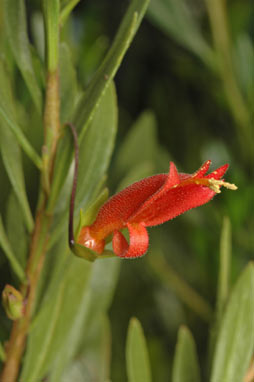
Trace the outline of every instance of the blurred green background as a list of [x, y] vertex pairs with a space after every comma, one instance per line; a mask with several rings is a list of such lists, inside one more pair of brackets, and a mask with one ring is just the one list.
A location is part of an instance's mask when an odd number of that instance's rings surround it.
[[[175, 161], [180, 171], [191, 173], [197, 169], [205, 159], [212, 159], [212, 169], [226, 162], [230, 164], [226, 179], [238, 185], [238, 192], [224, 191], [208, 205], [189, 212], [175, 220], [150, 230], [150, 245], [148, 254], [140, 260], [123, 262], [110, 313], [113, 346], [112, 363], [112, 380], [119, 381], [123, 379], [126, 334], [129, 318], [134, 315], [140, 319], [148, 342], [153, 374], [156, 381], [169, 380], [171, 364], [179, 326], [184, 323], [190, 328], [196, 341], [201, 365], [205, 376], [209, 328], [207, 320], [188, 306], [176, 291], [171, 271], [176, 271], [180, 278], [189, 284], [214, 308], [218, 271], [220, 237], [223, 217], [228, 216], [232, 225], [232, 263], [231, 280], [233, 284], [248, 260], [253, 259], [254, 233], [253, 209], [254, 205], [253, 168], [253, 111], [254, 91], [253, 8], [250, 1], [229, 1], [225, 12], [228, 24], [222, 26], [219, 20], [213, 20], [217, 32], [223, 32], [218, 37], [214, 36], [207, 10], [213, 2], [195, 1], [154, 0], [115, 78], [119, 108], [119, 127], [116, 146], [109, 173], [110, 192], [132, 181], [156, 172], [167, 171], [169, 159]], [[114, 35], [117, 26], [125, 8], [125, 1], [85, 1], [77, 7], [70, 28], [73, 28], [73, 42], [77, 47], [79, 78], [85, 84], [100, 61]], [[233, 110], [238, 104], [238, 96], [244, 106], [243, 119]], [[221, 47], [224, 38], [224, 27], [228, 32], [228, 46]], [[231, 101], [229, 93], [234, 92], [237, 87], [236, 100]], [[227, 91], [228, 81], [232, 89]], [[228, 63], [228, 53], [232, 59]], [[163, 261], [168, 264], [168, 271]]]
[[[207, 205], [189, 212], [182, 216], [161, 226], [150, 229], [150, 246], [147, 256], [134, 261], [121, 261], [121, 268], [109, 314], [112, 333], [112, 381], [124, 381], [126, 377], [125, 364], [125, 350], [126, 336], [129, 319], [134, 316], [141, 321], [147, 341], [154, 381], [169, 381], [178, 328], [183, 324], [187, 325], [194, 334], [203, 375], [207, 373], [207, 353], [210, 322], [214, 308], [217, 290], [221, 230], [224, 220], [232, 233], [232, 264], [230, 277], [233, 284], [248, 261], [253, 258], [254, 243], [253, 124], [254, 88], [254, 56], [253, 39], [254, 9], [250, 1], [234, 0], [228, 1], [226, 10], [220, 8], [221, 1], [152, 0], [146, 16], [115, 78], [119, 110], [119, 120], [116, 144], [108, 174], [107, 182], [111, 194], [130, 183], [151, 174], [168, 171], [169, 160], [173, 160], [181, 172], [193, 173], [206, 159], [212, 159], [212, 170], [225, 163], [231, 164], [225, 179], [239, 187], [237, 192], [225, 190]], [[71, 49], [71, 59], [76, 67], [80, 88], [88, 84], [108, 49], [129, 1], [85, 0], [80, 2], [61, 32], [62, 40], [67, 42]], [[40, 55], [43, 56], [42, 20], [38, 11], [40, 3], [35, 1], [28, 6], [30, 36]], [[36, 187], [27, 181], [31, 204], [36, 205]], [[20, 98], [26, 103], [26, 90], [19, 85], [20, 75], [15, 73]], [[1, 205], [5, 204], [9, 190], [7, 184], [1, 191]], [[1, 275], [1, 284], [7, 282], [9, 275]]]

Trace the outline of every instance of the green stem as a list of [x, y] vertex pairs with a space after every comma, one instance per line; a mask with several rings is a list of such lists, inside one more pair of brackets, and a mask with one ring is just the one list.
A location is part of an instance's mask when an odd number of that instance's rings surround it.
[[156, 274], [163, 284], [167, 285], [171, 289], [175, 292], [180, 299], [192, 310], [201, 317], [204, 321], [210, 322], [213, 314], [211, 306], [191, 287], [183, 280], [180, 276], [165, 260], [164, 255], [156, 253], [156, 259], [152, 256], [149, 257], [149, 261], [151, 268]]
[[45, 29], [46, 52], [48, 53], [46, 55], [48, 72], [52, 72], [56, 71], [58, 67], [59, 55], [59, 51], [58, 47], [59, 41], [59, 17], [60, 9], [59, 0], [43, 0], [43, 10]]
[[44, 136], [43, 157], [43, 172], [42, 170], [43, 178], [43, 182], [45, 191], [49, 194], [53, 171], [55, 157], [56, 153], [56, 149], [60, 133], [59, 108], [60, 108], [59, 99], [59, 82], [58, 71], [53, 72], [49, 72], [47, 79], [47, 85], [45, 106], [44, 117], [44, 125], [45, 127], [44, 132], [45, 138]]
[[27, 278], [30, 284], [24, 283], [21, 285], [20, 290], [26, 302], [25, 310], [23, 317], [18, 320], [14, 321], [8, 345], [6, 349], [6, 360], [0, 378], [1, 382], [15, 382], [17, 379], [20, 367], [22, 357], [25, 348], [27, 333], [28, 333], [32, 315], [34, 309], [37, 287], [42, 268], [47, 247], [49, 227], [52, 219], [44, 213], [45, 209], [45, 205], [43, 208], [37, 212], [35, 227], [31, 243], [29, 259], [26, 271]]
[[3, 382], [13, 382], [17, 381], [22, 357], [25, 349], [27, 335], [29, 330], [36, 299], [36, 295], [39, 278], [41, 273], [47, 248], [50, 228], [52, 219], [52, 215], [48, 213], [47, 208], [48, 198], [53, 176], [54, 163], [60, 128], [59, 105], [60, 105], [59, 96], [58, 61], [58, 54], [59, 34], [58, 30], [59, 16], [59, 0], [43, 0], [44, 15], [47, 46], [47, 65], [48, 73], [47, 78], [45, 108], [44, 109], [44, 131], [43, 162], [39, 195], [39, 200], [37, 209], [34, 229], [32, 237], [26, 272], [28, 284], [22, 283], [20, 290], [26, 301], [23, 317], [14, 322], [6, 351], [6, 359], [0, 379]]

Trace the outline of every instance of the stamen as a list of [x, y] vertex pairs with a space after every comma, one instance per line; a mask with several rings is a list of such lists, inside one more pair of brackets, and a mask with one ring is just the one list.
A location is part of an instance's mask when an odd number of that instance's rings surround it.
[[220, 193], [220, 187], [222, 186], [228, 189], [233, 190], [237, 190], [237, 186], [234, 184], [229, 183], [222, 180], [217, 180], [213, 178], [209, 179], [208, 178], [208, 183], [209, 183], [208, 187], [216, 193]]

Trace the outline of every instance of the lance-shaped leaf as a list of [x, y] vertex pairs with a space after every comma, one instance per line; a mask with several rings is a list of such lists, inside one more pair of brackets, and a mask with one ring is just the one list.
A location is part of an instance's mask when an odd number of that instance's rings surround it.
[[172, 382], [200, 382], [200, 373], [195, 343], [191, 333], [186, 327], [181, 327], [178, 334], [178, 338], [176, 348], [173, 365], [173, 369]]
[[26, 277], [25, 278], [25, 273], [21, 265], [13, 252], [5, 232], [4, 226], [2, 221], [1, 214], [0, 216], [0, 245], [5, 253], [7, 258], [10, 263], [13, 270], [18, 277], [21, 282], [25, 281]]
[[36, 75], [33, 66], [28, 37], [27, 31], [26, 14], [25, 4], [23, 0], [4, 0], [4, 6], [5, 16], [4, 18], [9, 41], [13, 56], [14, 56], [16, 63], [20, 70], [28, 88], [31, 94], [33, 100], [38, 110], [41, 111], [42, 107], [42, 97], [41, 90], [36, 79]]
[[[19, 202], [23, 212], [26, 225], [27, 225], [28, 231], [31, 231], [33, 227], [33, 220], [26, 194], [24, 177], [22, 163], [22, 159], [20, 149], [13, 134], [8, 127], [0, 114], [0, 148], [2, 155], [3, 162], [11, 184]], [[15, 108], [14, 106], [9, 78], [7, 72], [0, 61], [0, 107], [4, 110], [6, 115], [12, 115], [13, 119], [15, 116]]]
[[129, 325], [127, 338], [126, 351], [126, 360], [127, 368], [128, 382], [144, 382], [142, 381], [151, 382], [151, 374], [148, 353], [146, 345], [146, 342], [141, 324], [136, 318], [132, 318]]
[[220, 330], [215, 350], [212, 371], [211, 382], [216, 382], [220, 381], [227, 382], [238, 382], [243, 380], [246, 373], [253, 353], [254, 343], [254, 267], [251, 263], [243, 272], [233, 290], [223, 318], [222, 319]]

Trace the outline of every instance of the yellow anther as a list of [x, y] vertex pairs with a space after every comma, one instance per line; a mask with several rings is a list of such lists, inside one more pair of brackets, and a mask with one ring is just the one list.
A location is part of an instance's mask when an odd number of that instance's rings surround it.
[[238, 187], [234, 184], [229, 183], [222, 180], [217, 180], [213, 178], [209, 179], [208, 178], [209, 184], [209, 188], [213, 190], [216, 193], [220, 193], [220, 187], [222, 186], [228, 189], [232, 190], [236, 190], [237, 188]]

